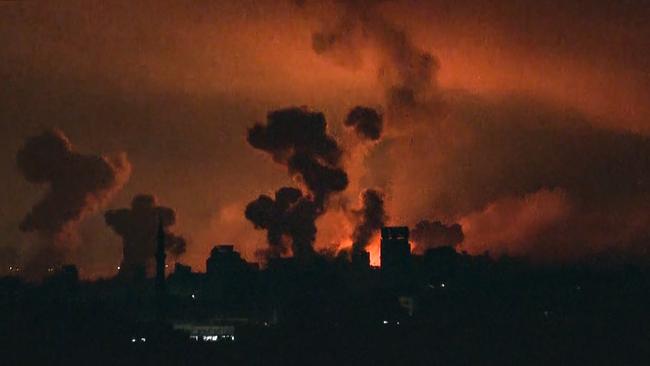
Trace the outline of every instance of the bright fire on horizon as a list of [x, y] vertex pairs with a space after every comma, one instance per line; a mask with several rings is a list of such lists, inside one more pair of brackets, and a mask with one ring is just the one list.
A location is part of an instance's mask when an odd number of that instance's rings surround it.
[[[370, 265], [373, 266], [378, 267], [381, 265], [380, 246], [381, 239], [380, 235], [374, 235], [370, 242], [365, 250], [369, 253], [370, 259]], [[351, 249], [352, 245], [352, 239], [346, 239], [341, 243], [337, 249], [338, 252]]]
[[[374, 267], [381, 267], [381, 237], [379, 234], [375, 234], [368, 245], [365, 249], [369, 254], [370, 258], [370, 265]], [[352, 239], [347, 239], [338, 247], [338, 251], [350, 249], [352, 246]], [[414, 242], [409, 242], [411, 251], [412, 253], [415, 247]]]

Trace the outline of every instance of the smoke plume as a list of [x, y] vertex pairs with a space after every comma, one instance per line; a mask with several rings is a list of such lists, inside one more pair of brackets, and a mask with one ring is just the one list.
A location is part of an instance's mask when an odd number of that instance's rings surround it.
[[344, 123], [347, 127], [352, 127], [360, 137], [371, 140], [378, 140], [381, 136], [383, 128], [383, 118], [381, 114], [372, 108], [361, 106], [357, 106], [350, 111]]
[[379, 190], [368, 189], [363, 192], [361, 197], [362, 203], [362, 208], [355, 213], [359, 216], [359, 221], [353, 233], [353, 254], [364, 251], [374, 233], [378, 232], [383, 227], [387, 217], [384, 208], [384, 200], [383, 195]]
[[319, 112], [311, 112], [304, 108], [289, 108], [270, 112], [267, 116], [267, 124], [256, 123], [248, 132], [248, 141], [251, 146], [269, 153], [275, 161], [286, 166], [289, 174], [304, 184], [309, 192], [306, 196], [298, 189], [285, 187], [277, 191], [275, 200], [264, 194], [247, 206], [245, 215], [257, 228], [267, 230], [270, 257], [288, 253], [287, 236], [291, 241], [291, 246], [294, 257], [305, 257], [314, 253], [313, 246], [316, 234], [315, 220], [324, 213], [327, 200], [332, 193], [344, 191], [348, 184], [348, 177], [341, 165], [342, 152], [335, 139], [327, 134], [325, 116]]
[[169, 227], [175, 224], [176, 214], [174, 210], [168, 207], [158, 206], [154, 196], [142, 194], [134, 197], [130, 208], [109, 210], [104, 214], [106, 224], [114, 230], [123, 239], [123, 258], [120, 267], [120, 274], [131, 275], [147, 268], [153, 259], [156, 248], [156, 239], [159, 227], [162, 223], [166, 235], [165, 244], [166, 251], [175, 257], [185, 253], [186, 243], [183, 238], [170, 232]]
[[333, 193], [342, 191], [348, 186], [348, 178], [346, 173], [340, 165], [342, 152], [335, 139], [327, 134], [325, 117], [322, 113], [294, 107], [268, 112], [266, 125], [257, 122], [248, 132], [248, 143], [253, 147], [269, 153], [275, 161], [286, 166], [290, 175], [299, 179], [304, 183], [313, 196], [312, 198], [319, 208], [322, 208], [328, 196]]
[[17, 168], [29, 183], [47, 185], [47, 190], [43, 198], [35, 204], [20, 224], [20, 229], [25, 232], [37, 232], [42, 239], [42, 244], [27, 271], [41, 272], [51, 266], [61, 264], [71, 243], [76, 237], [76, 227], [84, 218], [106, 204], [128, 179], [131, 167], [124, 154], [111, 158], [100, 155], [86, 155], [76, 152], [73, 146], [64, 133], [58, 130], [49, 130], [40, 135], [29, 138], [18, 152], [16, 158]]
[[459, 244], [464, 240], [464, 236], [462, 228], [459, 224], [446, 225], [439, 221], [421, 220], [411, 231], [411, 237], [416, 244], [415, 249], [416, 252], [423, 252], [431, 248], [444, 247], [442, 246], [454, 247]]
[[[521, 96], [494, 99], [441, 89], [437, 83], [438, 62], [432, 55], [416, 46], [408, 35], [386, 21], [381, 12], [380, 1], [335, 1], [335, 15], [324, 17], [319, 13], [323, 25], [312, 37], [314, 51], [347, 66], [343, 59], [360, 60], [363, 47], [374, 50], [378, 54], [379, 81], [385, 88], [388, 126], [411, 124], [423, 127], [417, 130], [407, 129], [384, 145], [383, 158], [367, 169], [384, 183], [372, 183], [390, 191], [399, 200], [387, 202], [387, 211], [405, 221], [417, 222], [421, 216], [438, 217], [446, 221], [461, 223], [465, 238], [460, 246], [471, 253], [514, 254], [546, 259], [575, 258], [611, 249], [627, 253], [644, 253], [649, 236], [647, 200], [650, 195], [650, 139], [639, 134], [598, 128], [603, 124], [590, 116], [579, 114], [564, 105], [549, 105]], [[309, 1], [302, 7], [309, 10]]]
[[267, 257], [278, 257], [289, 252], [290, 247], [293, 256], [303, 258], [308, 257], [314, 253], [313, 244], [317, 231], [315, 223], [316, 218], [322, 213], [314, 202], [303, 195], [299, 189], [287, 187], [283, 187], [276, 192], [275, 199], [262, 194], [258, 199], [248, 204], [245, 211], [246, 218], [254, 224], [256, 228], [267, 230], [267, 238], [270, 249], [265, 253]]
[[[405, 32], [384, 19], [378, 8], [383, 1], [373, 1], [360, 0], [356, 1], [334, 1], [337, 10], [335, 15], [330, 18], [321, 17], [322, 28], [312, 34], [312, 48], [318, 54], [329, 57], [342, 65], [349, 65], [348, 60], [361, 60], [361, 50], [369, 46], [378, 52], [378, 80], [384, 87], [388, 111], [397, 116], [406, 117], [411, 113], [413, 107], [424, 107], [426, 103], [428, 113], [439, 113], [440, 106], [438, 98], [431, 98], [438, 93], [437, 76], [439, 65], [436, 57], [416, 46]], [[298, 4], [307, 9], [312, 4], [308, 1]]]

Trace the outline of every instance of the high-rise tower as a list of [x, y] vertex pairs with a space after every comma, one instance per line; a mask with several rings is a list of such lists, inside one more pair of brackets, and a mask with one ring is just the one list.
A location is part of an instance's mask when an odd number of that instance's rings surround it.
[[402, 272], [409, 268], [411, 257], [409, 239], [409, 227], [384, 227], [381, 231], [381, 269], [385, 272]]

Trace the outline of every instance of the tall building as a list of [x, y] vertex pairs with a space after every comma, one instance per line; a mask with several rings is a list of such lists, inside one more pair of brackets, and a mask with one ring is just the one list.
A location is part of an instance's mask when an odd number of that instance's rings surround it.
[[405, 271], [410, 265], [411, 257], [409, 239], [409, 227], [384, 227], [381, 231], [381, 251], [380, 255], [382, 271]]

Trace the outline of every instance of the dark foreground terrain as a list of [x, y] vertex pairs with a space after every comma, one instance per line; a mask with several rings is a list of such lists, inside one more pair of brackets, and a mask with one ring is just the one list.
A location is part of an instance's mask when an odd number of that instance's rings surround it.
[[[87, 282], [62, 274], [35, 285], [12, 276], [0, 279], [0, 349], [2, 365], [124, 365], [128, 364], [187, 365], [636, 365], [650, 365], [650, 275], [642, 266], [621, 266], [597, 269], [589, 267], [535, 268], [509, 263], [479, 263], [472, 259], [471, 264], [457, 262], [453, 265], [424, 266], [436, 270], [386, 279], [379, 270], [359, 271], [328, 262], [308, 267], [282, 266], [242, 275], [223, 274], [215, 280], [186, 270], [185, 277], [176, 272], [168, 278], [168, 293], [161, 303], [155, 296], [151, 279], [132, 282], [116, 279]], [[235, 318], [235, 341], [201, 342], [190, 340], [188, 334], [172, 328], [173, 323], [223, 322]], [[410, 308], [399, 302], [405, 295], [414, 303]]]

